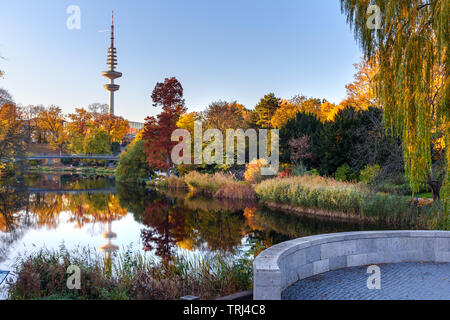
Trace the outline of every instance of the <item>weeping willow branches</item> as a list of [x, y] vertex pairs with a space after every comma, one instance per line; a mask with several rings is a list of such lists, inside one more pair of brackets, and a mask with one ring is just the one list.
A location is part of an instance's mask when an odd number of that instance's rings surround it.
[[[406, 171], [410, 178], [412, 188], [416, 191], [420, 184], [433, 182], [435, 175], [436, 150], [441, 150], [439, 157], [450, 159], [449, 146], [450, 98], [449, 57], [448, 46], [450, 34], [450, 0], [341, 0], [341, 8], [354, 32], [365, 54], [369, 58], [376, 55], [380, 66], [380, 71], [376, 78], [378, 103], [385, 109], [385, 123], [390, 132], [402, 136]], [[381, 15], [381, 23], [378, 29], [368, 27], [367, 22], [369, 18], [368, 9], [372, 4], [379, 7]], [[444, 166], [446, 182], [441, 194], [446, 202], [450, 202], [449, 160]], [[449, 208], [447, 203], [447, 214]]]

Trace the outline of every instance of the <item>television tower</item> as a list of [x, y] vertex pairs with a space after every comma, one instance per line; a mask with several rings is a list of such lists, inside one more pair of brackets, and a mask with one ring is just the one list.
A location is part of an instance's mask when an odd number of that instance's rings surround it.
[[109, 109], [109, 114], [114, 116], [114, 92], [119, 90], [120, 86], [114, 83], [115, 79], [122, 77], [122, 73], [115, 71], [115, 68], [117, 64], [117, 60], [116, 49], [114, 46], [114, 10], [112, 13], [111, 37], [111, 44], [108, 51], [107, 65], [109, 66], [109, 70], [102, 73], [102, 75], [110, 80], [109, 84], [104, 85], [104, 88], [108, 91], [110, 96]]

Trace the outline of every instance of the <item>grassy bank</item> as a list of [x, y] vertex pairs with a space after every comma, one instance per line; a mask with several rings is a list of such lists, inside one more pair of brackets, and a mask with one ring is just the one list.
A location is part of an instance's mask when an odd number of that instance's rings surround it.
[[238, 181], [232, 174], [218, 173], [213, 175], [200, 173], [193, 171], [182, 177], [170, 177], [159, 182], [157, 186], [170, 189], [188, 189], [192, 194], [202, 196], [212, 196], [218, 199], [257, 200], [256, 194], [251, 185], [243, 181]]
[[34, 166], [27, 169], [29, 172], [38, 173], [69, 173], [99, 175], [103, 175], [114, 176], [116, 168], [94, 167], [67, 167], [45, 166]]
[[255, 187], [258, 198], [276, 207], [313, 213], [319, 215], [323, 215], [353, 218], [363, 220], [378, 220], [383, 219], [387, 221], [416, 220], [418, 225], [425, 224], [428, 216], [437, 208], [427, 207], [417, 208], [413, 198], [370, 191], [365, 185], [361, 184], [339, 182], [333, 179], [320, 177], [304, 176], [281, 179], [273, 179], [264, 181]]
[[[236, 260], [219, 255], [213, 255], [190, 259], [178, 257], [166, 262], [160, 262], [129, 250], [117, 256], [114, 264], [110, 268], [95, 250], [81, 249], [71, 252], [63, 248], [57, 251], [42, 250], [28, 256], [17, 262], [15, 268], [16, 282], [8, 284], [8, 291], [9, 299], [17, 300], [28, 299], [72, 299], [95, 300], [176, 300], [185, 295], [195, 295], [205, 299], [211, 299], [250, 289], [252, 281], [251, 261], [246, 258]], [[66, 273], [70, 265], [78, 266], [81, 270], [81, 290], [68, 290], [67, 285], [67, 280], [70, 275]]]

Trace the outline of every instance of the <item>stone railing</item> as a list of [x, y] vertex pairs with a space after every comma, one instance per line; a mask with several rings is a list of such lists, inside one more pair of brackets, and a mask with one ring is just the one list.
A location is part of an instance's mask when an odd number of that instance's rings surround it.
[[285, 289], [302, 279], [330, 271], [350, 267], [387, 263], [414, 262], [450, 262], [450, 231], [377, 231], [373, 232], [354, 232], [319, 235], [296, 239], [276, 245], [262, 252], [255, 260], [253, 265], [254, 275], [254, 300], [280, 300]]

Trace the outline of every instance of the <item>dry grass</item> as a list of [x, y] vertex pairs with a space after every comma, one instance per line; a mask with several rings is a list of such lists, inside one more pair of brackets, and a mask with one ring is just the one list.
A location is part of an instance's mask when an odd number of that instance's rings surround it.
[[[217, 255], [208, 255], [194, 258], [176, 257], [169, 261], [163, 262], [147, 258], [140, 253], [136, 253], [129, 250], [118, 256], [111, 268], [105, 264], [104, 259], [92, 249], [81, 249], [69, 252], [63, 248], [58, 251], [42, 250], [19, 261], [16, 265], [16, 281], [9, 284], [8, 292], [9, 298], [18, 300], [29, 299], [65, 299], [110, 300], [177, 300], [184, 295], [195, 295], [205, 299], [211, 299], [250, 289], [252, 281], [252, 274], [251, 261], [246, 259], [239, 259]], [[66, 272], [69, 265], [75, 265], [81, 268], [81, 290], [69, 290], [66, 284], [69, 276]]]
[[315, 210], [329, 212], [334, 212], [344, 215], [351, 216], [399, 219], [421, 214], [414, 205], [411, 198], [381, 193], [376, 193], [371, 191], [364, 185], [360, 184], [340, 182], [330, 178], [306, 176], [281, 179], [273, 179], [264, 181], [256, 186], [255, 190], [259, 198], [265, 201], [273, 203], [280, 203], [310, 210]]
[[251, 200], [256, 200], [256, 194], [252, 187], [248, 184], [237, 180], [234, 175], [227, 173], [217, 173], [213, 175], [207, 174], [203, 174], [193, 171], [188, 174], [184, 177], [185, 181], [189, 188], [192, 194], [198, 195], [213, 196], [218, 199], [228, 199]]
[[226, 185], [220, 188], [215, 194], [215, 198], [220, 199], [229, 199], [250, 200], [256, 200], [257, 196], [255, 190], [249, 185], [240, 183], [236, 183], [231, 185]]

